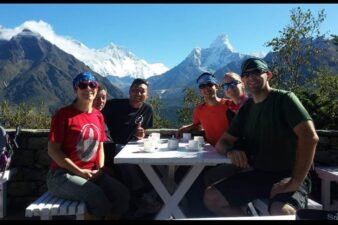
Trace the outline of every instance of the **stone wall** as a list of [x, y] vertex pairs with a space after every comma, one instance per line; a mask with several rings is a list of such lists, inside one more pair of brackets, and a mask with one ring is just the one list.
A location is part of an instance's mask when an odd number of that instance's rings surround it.
[[[51, 160], [47, 153], [47, 143], [49, 130], [35, 130], [23, 129], [18, 141], [19, 147], [21, 148], [15, 151], [11, 164], [11, 168], [16, 168], [17, 172], [11, 176], [9, 183], [8, 181], [7, 202], [9, 208], [23, 209], [25, 208], [38, 197], [47, 190], [45, 180], [49, 165]], [[326, 154], [334, 152], [338, 153], [338, 131], [318, 131], [318, 135], [320, 136], [320, 142], [318, 146], [316, 155], [321, 154]], [[320, 201], [320, 183], [315, 173], [313, 175], [313, 195], [316, 200]], [[175, 133], [176, 129], [155, 129], [153, 130], [148, 130], [147, 133], [152, 132], [161, 132], [162, 137], [169, 138]], [[12, 130], [8, 130], [8, 132], [15, 132]], [[336, 195], [334, 192], [332, 196]], [[335, 193], [335, 192], [333, 187], [332, 189]], [[198, 135], [199, 133], [194, 134]]]

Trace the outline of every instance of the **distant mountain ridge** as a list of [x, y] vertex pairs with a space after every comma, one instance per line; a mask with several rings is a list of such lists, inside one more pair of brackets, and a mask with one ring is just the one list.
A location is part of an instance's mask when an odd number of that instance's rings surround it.
[[[82, 62], [78, 60], [73, 56], [64, 52], [56, 46], [52, 44], [41, 36], [26, 29], [9, 40], [0, 40], [0, 79], [2, 82], [0, 92], [0, 101], [6, 100], [12, 103], [17, 104], [23, 103], [37, 105], [43, 103], [43, 110], [53, 112], [62, 105], [70, 104], [75, 97], [72, 85], [72, 81], [75, 76], [81, 72], [92, 70]], [[101, 83], [105, 85], [110, 93], [110, 97], [119, 98], [123, 96], [122, 91], [118, 88], [110, 83], [107, 79], [94, 72], [93, 72]]]
[[159, 76], [153, 76], [148, 79], [150, 84], [152, 95], [160, 95], [162, 99], [170, 99], [177, 105], [181, 104], [183, 92], [182, 91], [184, 87], [191, 87], [197, 90], [196, 81], [197, 77], [204, 72], [208, 72], [217, 74], [219, 70], [223, 70], [229, 64], [233, 63], [234, 71], [238, 71], [238, 65], [244, 58], [250, 57], [247, 55], [235, 52], [226, 34], [220, 34], [211, 44], [208, 48], [194, 48], [188, 56], [179, 64], [170, 70]]
[[100, 49], [93, 49], [89, 48], [80, 42], [69, 38], [65, 38], [55, 34], [51, 26], [43, 21], [27, 21], [14, 29], [8, 29], [0, 26], [0, 39], [8, 40], [20, 33], [26, 29], [38, 34], [67, 53], [72, 55], [79, 60], [88, 66], [97, 73], [103, 76], [111, 75], [121, 77], [127, 76], [136, 77], [147, 78], [151, 76], [161, 74], [169, 69], [164, 64], [160, 63], [149, 64], [146, 60], [140, 58], [125, 48], [111, 43], [107, 47]]

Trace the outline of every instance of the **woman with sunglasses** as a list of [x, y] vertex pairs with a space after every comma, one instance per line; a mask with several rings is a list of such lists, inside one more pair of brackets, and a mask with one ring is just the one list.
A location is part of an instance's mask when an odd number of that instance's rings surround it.
[[238, 111], [243, 104], [245, 103], [248, 98], [247, 94], [246, 94], [244, 86], [241, 79], [240, 75], [237, 74], [233, 72], [228, 72], [224, 75], [222, 87], [224, 91], [225, 96], [230, 98], [226, 100], [226, 104], [230, 110], [227, 114], [229, 120], [231, 120]]
[[[224, 91], [225, 96], [227, 97], [225, 104], [227, 105], [228, 109], [226, 114], [229, 121], [231, 121], [235, 115], [236, 115], [240, 108], [246, 101], [248, 99], [248, 95], [246, 94], [245, 89], [240, 76], [236, 73], [232, 72], [228, 72], [224, 75], [222, 87]], [[236, 173], [240, 171], [241, 169], [231, 164], [221, 164], [211, 168], [205, 172], [204, 181], [207, 186]], [[236, 145], [240, 145], [244, 147], [245, 142], [241, 141], [237, 141]]]
[[105, 174], [102, 170], [104, 159], [104, 154], [103, 143], [106, 139], [104, 127], [104, 119], [100, 111], [96, 109], [92, 106], [98, 90], [98, 83], [95, 77], [89, 72], [86, 72], [78, 74], [73, 81], [73, 86], [76, 97], [72, 104], [59, 109], [53, 117], [48, 140], [48, 154], [53, 159], [47, 177], [47, 186], [50, 193], [56, 196], [67, 199], [81, 201], [85, 201], [89, 213], [86, 218], [88, 219], [117, 218], [123, 214], [128, 208], [129, 197], [129, 193], [126, 187], [113, 178]]

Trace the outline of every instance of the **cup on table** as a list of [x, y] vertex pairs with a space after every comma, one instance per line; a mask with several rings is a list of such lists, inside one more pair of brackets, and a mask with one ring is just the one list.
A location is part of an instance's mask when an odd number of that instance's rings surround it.
[[198, 141], [201, 146], [204, 146], [205, 143], [204, 138], [203, 136], [194, 136], [194, 140]]
[[168, 140], [168, 149], [172, 150], [176, 150], [178, 148], [179, 144], [178, 140], [176, 138], [172, 138]]
[[189, 142], [187, 141], [191, 140], [191, 133], [183, 133], [183, 141], [185, 142]]
[[199, 150], [199, 142], [195, 140], [189, 140], [188, 145], [188, 149], [191, 150]]
[[160, 145], [160, 140], [161, 134], [156, 132], [155, 133], [151, 133], [149, 137], [149, 139], [153, 140], [154, 144], [155, 144], [155, 148], [159, 147], [158, 146], [159, 143]]
[[147, 151], [154, 151], [155, 149], [155, 144], [153, 140], [151, 139], [144, 139], [144, 150]]

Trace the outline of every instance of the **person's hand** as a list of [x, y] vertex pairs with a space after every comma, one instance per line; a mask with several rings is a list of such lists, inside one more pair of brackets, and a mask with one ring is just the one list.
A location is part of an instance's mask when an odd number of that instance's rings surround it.
[[181, 128], [177, 130], [175, 134], [175, 138], [179, 139], [182, 135], [182, 128]]
[[271, 190], [270, 194], [270, 198], [272, 198], [276, 195], [282, 193], [294, 192], [298, 190], [299, 186], [299, 184], [294, 183], [291, 178], [292, 177], [287, 177], [289, 178], [284, 178], [284, 179], [274, 184]]
[[77, 175], [81, 177], [82, 177], [87, 180], [91, 179], [93, 176], [93, 170], [89, 169], [80, 169], [79, 175], [78, 173]]
[[226, 155], [227, 155], [227, 157], [231, 159], [232, 164], [233, 164], [238, 167], [243, 168], [249, 168], [248, 160], [246, 155], [244, 151], [236, 150], [230, 150], [232, 151], [228, 151]]
[[102, 171], [102, 170], [97, 169], [93, 170], [89, 169], [81, 169], [80, 172], [80, 174], [77, 174], [87, 180], [93, 180], [97, 178], [97, 177], [101, 175]]
[[91, 176], [90, 180], [94, 180], [98, 178], [102, 173], [102, 170], [100, 169], [96, 169], [98, 170], [92, 170], [92, 178]]
[[136, 130], [134, 135], [138, 140], [139, 138], [139, 140], [144, 138], [145, 136], [145, 132], [144, 128], [141, 127], [141, 123], [137, 123], [139, 124], [137, 125]]

